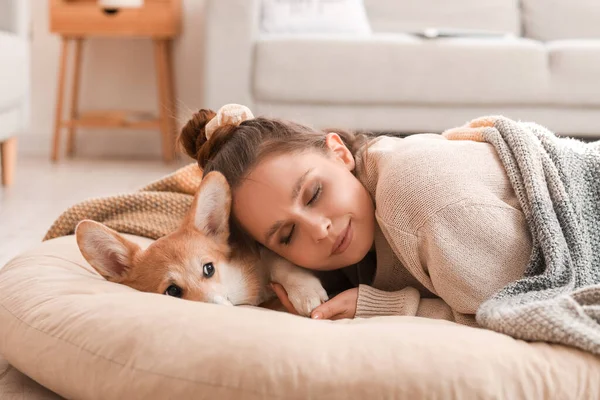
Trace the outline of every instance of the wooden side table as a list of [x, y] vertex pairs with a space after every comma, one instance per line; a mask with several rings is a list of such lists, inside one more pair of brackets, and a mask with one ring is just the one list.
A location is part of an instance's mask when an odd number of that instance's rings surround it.
[[[75, 148], [76, 127], [105, 128], [159, 129], [162, 137], [162, 157], [165, 162], [173, 161], [176, 129], [175, 120], [176, 112], [171, 53], [171, 40], [179, 34], [181, 29], [181, 0], [145, 0], [141, 8], [101, 8], [95, 0], [50, 0], [50, 31], [61, 35], [62, 47], [58, 78], [58, 85], [51, 159], [57, 162], [60, 156], [61, 136], [63, 128], [67, 128], [67, 155], [73, 155]], [[82, 48], [84, 39], [92, 36], [125, 37], [147, 37], [153, 41], [157, 80], [159, 116], [136, 115], [126, 111], [104, 111], [82, 112], [78, 111], [78, 97], [81, 74]], [[73, 82], [67, 120], [63, 118], [63, 114], [66, 70], [70, 43], [74, 46]]]

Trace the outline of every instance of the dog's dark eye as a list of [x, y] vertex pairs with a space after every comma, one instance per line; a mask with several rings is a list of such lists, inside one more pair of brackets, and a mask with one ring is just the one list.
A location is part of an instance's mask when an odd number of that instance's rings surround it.
[[213, 263], [207, 263], [203, 265], [203, 275], [207, 278], [209, 278], [213, 276], [215, 272], [215, 269]]
[[179, 286], [175, 285], [170, 285], [166, 290], [164, 294], [170, 296], [174, 297], [181, 298], [183, 293], [182, 289]]

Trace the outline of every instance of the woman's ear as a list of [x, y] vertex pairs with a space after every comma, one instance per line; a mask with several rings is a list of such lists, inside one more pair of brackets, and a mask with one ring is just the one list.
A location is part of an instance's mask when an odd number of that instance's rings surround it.
[[350, 171], [354, 170], [355, 166], [355, 161], [354, 157], [351, 152], [346, 146], [339, 135], [334, 132], [329, 132], [326, 136], [326, 145], [336, 159], [343, 163]]

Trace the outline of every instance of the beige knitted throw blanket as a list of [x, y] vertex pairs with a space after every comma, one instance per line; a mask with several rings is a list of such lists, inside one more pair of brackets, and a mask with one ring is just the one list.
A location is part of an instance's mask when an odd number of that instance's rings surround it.
[[60, 215], [46, 234], [44, 240], [73, 234], [78, 223], [84, 219], [90, 219], [100, 222], [113, 229], [120, 232], [156, 239], [174, 231], [178, 226], [191, 205], [194, 195], [198, 188], [202, 178], [202, 170], [194, 163], [181, 168], [173, 173], [150, 184], [133, 193], [101, 198], [90, 199], [71, 207]]
[[476, 316], [478, 323], [483, 327], [525, 340], [558, 343], [573, 346], [600, 355], [600, 142], [588, 143], [568, 138], [560, 138], [538, 124], [517, 122], [503, 117], [485, 117], [473, 121], [467, 126], [450, 130], [443, 134], [450, 139], [485, 141], [494, 146], [513, 186], [529, 226], [533, 241], [533, 249], [524, 278], [510, 284], [480, 306]]

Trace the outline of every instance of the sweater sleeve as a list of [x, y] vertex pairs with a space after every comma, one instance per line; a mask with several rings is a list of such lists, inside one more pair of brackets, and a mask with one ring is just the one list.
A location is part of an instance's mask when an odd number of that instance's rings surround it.
[[418, 252], [424, 272], [428, 275], [437, 295], [441, 298], [456, 312], [463, 314], [475, 314], [480, 305], [508, 284], [522, 277], [530, 258], [532, 245], [530, 232], [523, 213], [519, 210], [509, 206], [458, 203], [447, 207], [434, 215], [418, 232]]
[[444, 301], [438, 298], [421, 298], [418, 290], [412, 287], [407, 287], [401, 290], [389, 292], [377, 289], [367, 285], [360, 285], [355, 317], [360, 318], [364, 318], [389, 315], [404, 316], [415, 316], [438, 319], [443, 319], [453, 321], [454, 317], [451, 309]]

